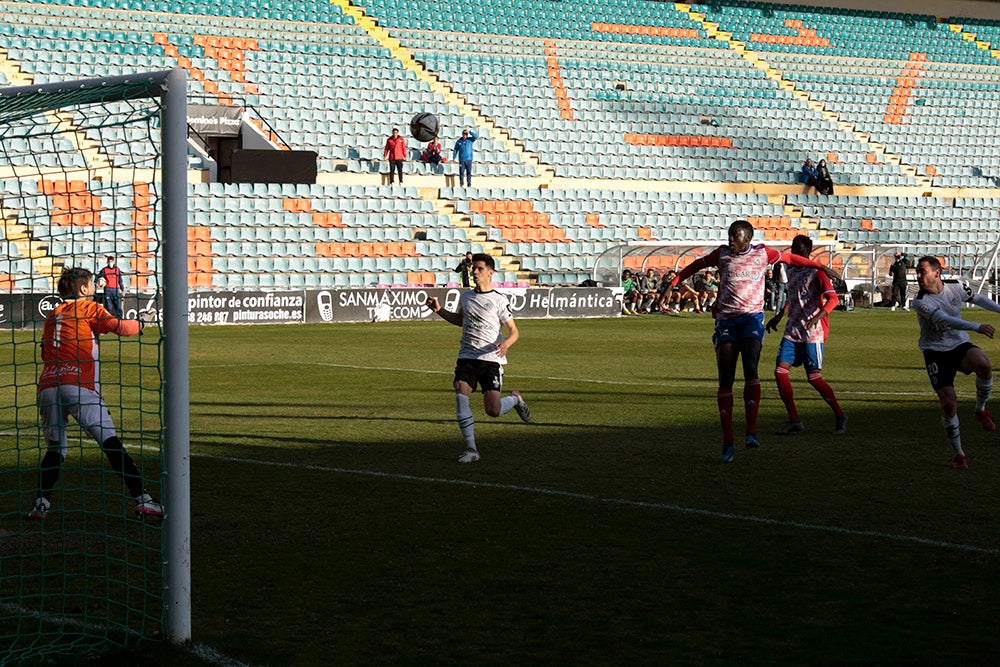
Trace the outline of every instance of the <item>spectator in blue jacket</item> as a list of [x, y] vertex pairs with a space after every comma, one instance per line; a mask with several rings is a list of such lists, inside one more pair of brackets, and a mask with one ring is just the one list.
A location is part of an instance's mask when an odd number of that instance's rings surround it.
[[818, 190], [819, 176], [819, 172], [812, 159], [808, 159], [803, 163], [801, 171], [800, 179], [807, 187], [811, 186]]
[[460, 185], [471, 186], [471, 179], [473, 156], [473, 144], [479, 138], [474, 130], [463, 130], [461, 138], [456, 142], [453, 152], [453, 158], [457, 158], [459, 162], [459, 175]]

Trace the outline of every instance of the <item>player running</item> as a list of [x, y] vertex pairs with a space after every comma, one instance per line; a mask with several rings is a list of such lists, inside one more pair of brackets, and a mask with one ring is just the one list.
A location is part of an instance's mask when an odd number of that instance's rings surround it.
[[[455, 312], [442, 308], [437, 298], [430, 296], [426, 302], [427, 307], [447, 321], [463, 328], [453, 385], [456, 392], [456, 417], [467, 448], [457, 461], [471, 464], [480, 460], [474, 434], [474, 419], [470, 406], [469, 398], [479, 384], [482, 388], [485, 411], [491, 417], [500, 417], [514, 408], [524, 423], [530, 421], [530, 410], [520, 393], [515, 391], [509, 396], [501, 398], [503, 372], [507, 351], [519, 340], [519, 332], [513, 317], [508, 298], [491, 288], [496, 265], [492, 256], [482, 253], [473, 255], [472, 274], [476, 289], [462, 292]], [[509, 336], [505, 339], [502, 333], [503, 326], [507, 328]]]
[[[783, 316], [787, 311], [788, 319], [776, 358], [775, 377], [779, 393], [788, 413], [788, 421], [774, 432], [780, 436], [805, 430], [797, 410], [788, 370], [793, 366], [805, 366], [808, 381], [834, 411], [835, 419], [834, 434], [846, 433], [847, 416], [841, 408], [832, 389], [822, 376], [824, 344], [829, 332], [828, 317], [840, 301], [827, 274], [811, 268], [791, 267], [787, 271], [787, 299], [784, 308], [778, 311], [766, 324], [767, 331], [776, 331]], [[791, 254], [808, 258], [812, 252], [813, 241], [805, 235], [797, 235], [792, 241]]]
[[1000, 305], [984, 295], [974, 293], [967, 283], [941, 279], [942, 266], [938, 257], [924, 256], [918, 260], [916, 272], [920, 292], [910, 305], [916, 310], [920, 327], [919, 347], [923, 353], [929, 378], [941, 404], [941, 422], [955, 453], [951, 463], [955, 469], [968, 469], [966, 456], [962, 447], [954, 381], [957, 372], [976, 375], [976, 401], [974, 417], [987, 432], [997, 428], [986, 408], [992, 389], [992, 363], [985, 353], [970, 341], [968, 330], [976, 331], [992, 339], [996, 329], [990, 324], [970, 322], [961, 318], [962, 303], [969, 303], [994, 312], [1000, 312]]
[[717, 402], [723, 434], [722, 463], [730, 463], [735, 457], [735, 441], [733, 433], [733, 389], [738, 358], [742, 357], [744, 380], [743, 394], [746, 416], [745, 446], [756, 449], [760, 443], [756, 431], [761, 389], [758, 372], [758, 364], [765, 330], [763, 316], [766, 267], [780, 260], [794, 266], [815, 268], [836, 276], [831, 270], [806, 258], [786, 252], [779, 252], [763, 245], [750, 245], [755, 230], [746, 220], [737, 220], [731, 224], [728, 234], [729, 243], [692, 262], [671, 280], [671, 287], [702, 269], [708, 267], [719, 267], [718, 297], [712, 309], [716, 322], [713, 340], [716, 349], [719, 384]]

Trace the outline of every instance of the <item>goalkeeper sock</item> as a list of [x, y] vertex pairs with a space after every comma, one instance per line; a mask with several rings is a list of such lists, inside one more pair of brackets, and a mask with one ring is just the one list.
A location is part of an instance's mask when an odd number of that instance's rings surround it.
[[477, 451], [474, 433], [474, 427], [475, 421], [470, 407], [469, 396], [461, 394], [456, 394], [456, 415], [460, 430], [466, 444], [466, 448], [470, 450]]
[[[44, 456], [40, 465], [39, 496], [49, 500], [53, 489], [58, 480], [63, 459], [62, 454], [58, 451], [48, 450]], [[58, 447], [58, 442], [53, 444]]]
[[986, 404], [991, 397], [992, 385], [992, 376], [984, 379], [977, 376], [975, 381], [976, 387], [976, 411], [984, 411], [986, 408]]
[[132, 497], [134, 498], [143, 494], [142, 476], [132, 458], [124, 449], [120, 440], [116, 435], [104, 441], [101, 446], [115, 472], [121, 476]]

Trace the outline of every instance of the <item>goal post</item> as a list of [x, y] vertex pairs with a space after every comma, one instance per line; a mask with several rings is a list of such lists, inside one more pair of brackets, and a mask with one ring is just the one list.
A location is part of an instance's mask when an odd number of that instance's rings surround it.
[[[0, 663], [42, 660], [70, 652], [92, 653], [166, 637], [177, 644], [191, 640], [191, 569], [188, 329], [187, 135], [186, 75], [183, 69], [0, 89], [0, 240], [9, 252], [0, 272], [0, 348], [0, 417], [0, 645]], [[156, 311], [158, 329], [133, 338], [102, 336], [100, 389], [126, 450], [130, 451], [146, 486], [159, 494], [165, 512], [162, 522], [123, 511], [124, 487], [93, 440], [71, 420], [67, 435], [69, 446], [49, 515], [42, 522], [26, 515], [39, 488], [39, 461], [46, 448], [33, 385], [41, 367], [39, 346], [46, 308], [55, 307], [58, 276], [68, 266], [92, 269], [106, 255], [123, 257], [123, 318], [134, 319], [141, 311]]]

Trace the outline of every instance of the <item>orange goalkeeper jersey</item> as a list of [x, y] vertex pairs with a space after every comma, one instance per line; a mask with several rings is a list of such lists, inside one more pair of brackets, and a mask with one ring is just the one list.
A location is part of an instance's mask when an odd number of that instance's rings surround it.
[[122, 336], [131, 336], [139, 333], [141, 326], [137, 320], [122, 320], [113, 316], [101, 305], [91, 300], [77, 299], [62, 303], [46, 318], [41, 343], [41, 354], [44, 366], [38, 381], [38, 388], [43, 389], [60, 385], [76, 385], [99, 392], [99, 334], [114, 332]]

